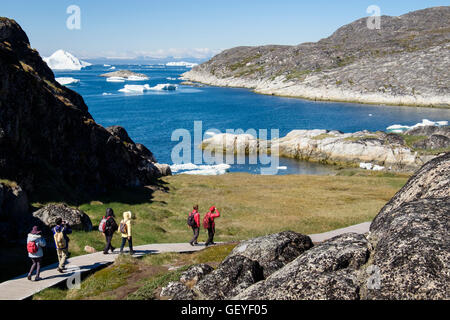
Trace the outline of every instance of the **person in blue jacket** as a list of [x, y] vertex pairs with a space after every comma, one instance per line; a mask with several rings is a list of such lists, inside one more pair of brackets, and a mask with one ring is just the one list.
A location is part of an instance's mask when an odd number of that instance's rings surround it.
[[72, 233], [72, 229], [68, 223], [62, 220], [62, 218], [57, 218], [55, 222], [56, 226], [52, 230], [54, 235], [55, 245], [57, 252], [59, 262], [58, 269], [57, 267], [58, 272], [63, 273], [65, 268], [66, 261], [69, 255], [68, 246], [69, 248], [69, 243], [70, 239], [69, 239], [68, 235]]

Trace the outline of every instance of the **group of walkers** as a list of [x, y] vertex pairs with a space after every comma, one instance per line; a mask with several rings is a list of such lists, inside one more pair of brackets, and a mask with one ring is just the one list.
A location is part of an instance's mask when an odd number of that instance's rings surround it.
[[[215, 225], [215, 219], [220, 217], [220, 213], [216, 207], [212, 206], [206, 214], [203, 219], [203, 226], [208, 232], [208, 238], [204, 246], [214, 245]], [[195, 205], [192, 212], [189, 214], [187, 222], [188, 226], [192, 228], [193, 232], [193, 237], [190, 242], [191, 246], [198, 245], [198, 239], [200, 231], [200, 216], [199, 209], [198, 205]]]
[[[105, 216], [100, 223], [99, 230], [104, 234], [106, 241], [106, 245], [103, 253], [107, 255], [109, 251], [113, 252], [115, 249], [111, 243], [114, 233], [118, 230], [122, 238], [122, 244], [120, 250], [121, 254], [127, 241], [128, 241], [130, 255], [134, 254], [132, 243], [132, 227], [131, 222], [132, 212], [127, 212], [123, 213], [123, 219], [118, 226], [116, 222], [114, 212], [111, 208], [107, 208]], [[43, 249], [47, 244], [38, 226], [34, 226], [28, 235], [27, 240], [27, 249], [29, 258], [32, 260], [32, 265], [27, 277], [31, 282], [34, 271], [36, 271], [36, 275], [34, 281], [39, 281], [43, 279], [40, 276], [40, 270], [43, 257]], [[69, 224], [61, 218], [57, 218], [55, 222], [56, 226], [52, 230], [56, 251], [58, 258], [58, 264], [57, 271], [63, 274], [66, 269], [65, 267], [67, 259], [70, 255], [69, 250], [69, 239], [68, 235], [73, 232]]]
[[[118, 225], [115, 219], [115, 215], [113, 209], [108, 208], [99, 225], [99, 230], [103, 233], [106, 243], [102, 254], [109, 254], [109, 251], [114, 252], [115, 248], [112, 245], [113, 236], [117, 231], [121, 235], [122, 241], [120, 249], [120, 254], [122, 254], [125, 246], [128, 241], [129, 252], [132, 256], [134, 253], [132, 242], [132, 221], [131, 223], [132, 213], [129, 211], [123, 213], [123, 218]], [[65, 267], [67, 259], [70, 255], [69, 248], [69, 235], [73, 232], [69, 224], [61, 218], [57, 218], [55, 222], [56, 226], [52, 228], [54, 243], [59, 262], [58, 263], [57, 271], [63, 274], [66, 269]], [[32, 274], [36, 271], [35, 281], [40, 281], [40, 270], [43, 257], [43, 249], [47, 244], [45, 239], [42, 235], [42, 231], [35, 225], [27, 238], [27, 249], [29, 258], [32, 260], [32, 265], [27, 277], [31, 282], [32, 278]], [[208, 231], [208, 238], [204, 246], [214, 245], [215, 225], [215, 219], [220, 217], [220, 213], [216, 207], [212, 206], [203, 218], [203, 227]], [[190, 243], [193, 246], [198, 245], [198, 239], [200, 232], [201, 222], [198, 204], [195, 205], [192, 212], [189, 214], [187, 222], [189, 227], [193, 230], [193, 237]]]

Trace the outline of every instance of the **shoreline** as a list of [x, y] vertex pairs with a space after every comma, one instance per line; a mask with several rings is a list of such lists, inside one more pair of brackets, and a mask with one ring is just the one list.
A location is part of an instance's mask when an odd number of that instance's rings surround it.
[[425, 97], [421, 96], [420, 100], [411, 96], [392, 96], [373, 93], [363, 94], [337, 88], [324, 88], [310, 87], [290, 81], [284, 83], [284, 78], [280, 77], [273, 80], [268, 79], [256, 80], [237, 78], [219, 78], [208, 73], [191, 70], [181, 75], [184, 80], [195, 82], [210, 86], [230, 88], [239, 88], [248, 89], [257, 94], [305, 100], [319, 102], [333, 102], [372, 105], [385, 106], [398, 106], [424, 108], [439, 109], [450, 109], [450, 97], [445, 96], [437, 97]]

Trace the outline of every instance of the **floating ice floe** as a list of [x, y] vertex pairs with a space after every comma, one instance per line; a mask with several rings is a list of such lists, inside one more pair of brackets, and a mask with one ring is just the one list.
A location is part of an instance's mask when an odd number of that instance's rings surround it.
[[387, 127], [387, 132], [398, 133], [402, 133], [410, 129], [411, 129], [424, 126], [446, 126], [448, 125], [448, 121], [431, 121], [427, 119], [423, 119], [421, 123], [418, 123], [412, 126], [402, 125], [397, 124]]
[[81, 69], [92, 65], [92, 64], [80, 60], [68, 52], [62, 50], [58, 50], [49, 57], [43, 58], [43, 59], [52, 70], [81, 70]]
[[111, 65], [107, 64], [102, 65], [105, 67], [111, 67]]
[[280, 166], [276, 169], [281, 170], [287, 170], [287, 166]]
[[159, 84], [155, 86], [150, 88], [149, 90], [162, 91], [173, 91], [178, 89], [178, 86], [174, 84]]
[[150, 79], [148, 77], [134, 76], [130, 76], [126, 79], [129, 81], [146, 81]]
[[59, 77], [54, 79], [60, 84], [66, 86], [64, 85], [76, 84], [80, 82], [80, 81], [81, 80], [70, 77]]
[[151, 87], [147, 84], [143, 85], [125, 85], [125, 87], [124, 88], [119, 90], [119, 92], [130, 93], [143, 93], [146, 91], [172, 91], [177, 89], [178, 87], [177, 85], [167, 84], [159, 84], [154, 87]]
[[199, 175], [222, 175], [228, 172], [231, 166], [227, 164], [211, 165], [197, 165], [190, 163], [186, 164], [176, 164], [171, 166], [171, 171], [176, 174]]
[[105, 80], [108, 82], [125, 82], [126, 80], [126, 78], [120, 77], [110, 77]]
[[179, 78], [167, 77], [166, 80], [173, 81], [177, 81], [178, 79]]
[[197, 63], [186, 62], [184, 61], [180, 61], [178, 62], [170, 62], [165, 65], [174, 67], [173, 66], [177, 67], [182, 66], [180, 67], [192, 68], [198, 65]]
[[147, 84], [143, 85], [125, 85], [125, 87], [117, 91], [120, 91], [118, 92], [131, 93], [142, 93], [146, 91], [150, 90], [150, 86]]
[[106, 96], [112, 95], [112, 93], [106, 93], [106, 92], [101, 95]]
[[381, 171], [385, 169], [385, 167], [377, 165], [375, 165], [371, 163], [360, 163], [360, 165], [359, 165], [361, 169], [376, 171]]

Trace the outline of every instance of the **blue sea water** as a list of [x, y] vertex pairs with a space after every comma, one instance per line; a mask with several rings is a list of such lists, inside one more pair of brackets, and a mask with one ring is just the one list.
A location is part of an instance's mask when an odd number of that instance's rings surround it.
[[[134, 141], [144, 144], [154, 153], [159, 162], [172, 164], [171, 154], [173, 149], [180, 141], [171, 141], [172, 132], [177, 129], [188, 129], [193, 135], [194, 121], [202, 121], [203, 133], [213, 128], [224, 132], [228, 129], [268, 129], [270, 139], [270, 129], [278, 129], [281, 137], [295, 129], [318, 129], [339, 130], [345, 132], [353, 132], [366, 129], [371, 131], [384, 130], [393, 124], [413, 125], [427, 119], [434, 121], [450, 120], [450, 110], [411, 107], [366, 105], [331, 102], [316, 102], [298, 99], [259, 95], [245, 89], [224, 88], [207, 86], [199, 88], [180, 86], [178, 90], [169, 92], [149, 91], [139, 94], [129, 94], [118, 92], [127, 84], [148, 85], [153, 86], [164, 83], [180, 84], [179, 75], [189, 70], [184, 67], [169, 67], [162, 65], [116, 65], [116, 70], [125, 69], [145, 74], [151, 79], [143, 81], [119, 83], [107, 82], [100, 74], [113, 71], [102, 65], [97, 65], [78, 71], [55, 71], [55, 77], [72, 77], [81, 81], [77, 84], [67, 86], [83, 96], [95, 121], [106, 127], [114, 125], [124, 126]], [[279, 167], [288, 167], [277, 174], [329, 174], [333, 169], [327, 166], [280, 158]], [[260, 173], [261, 165], [245, 165], [231, 165], [231, 172], [241, 172]], [[167, 80], [174, 77], [178, 80]]]

